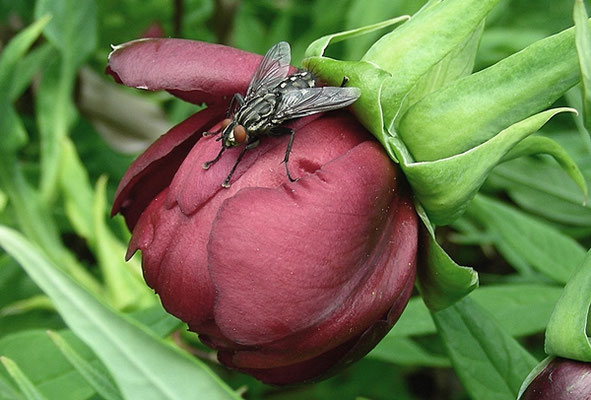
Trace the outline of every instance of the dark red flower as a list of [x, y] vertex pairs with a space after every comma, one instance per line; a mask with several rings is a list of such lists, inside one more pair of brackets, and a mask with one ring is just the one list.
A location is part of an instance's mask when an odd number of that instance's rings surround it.
[[587, 363], [558, 357], [550, 361], [546, 366], [531, 382], [520, 398], [522, 400], [591, 400], [591, 363]]
[[300, 180], [290, 184], [281, 163], [288, 137], [263, 138], [259, 146], [247, 152], [227, 189], [220, 187], [241, 149], [230, 149], [207, 171], [201, 165], [216, 156], [221, 144], [213, 138], [202, 138], [202, 132], [214, 129], [222, 118], [232, 94], [244, 92], [261, 57], [224, 46], [174, 39], [147, 39], [121, 45], [111, 54], [107, 71], [125, 85], [155, 90], [164, 89], [192, 103], [207, 103], [208, 107], [171, 129], [135, 161], [120, 182], [112, 213], [122, 212], [133, 234], [127, 256], [141, 249], [145, 280], [160, 296], [166, 309], [187, 323], [206, 345], [218, 350], [219, 360], [225, 365], [246, 372], [267, 383], [284, 384], [306, 381], [325, 375], [365, 355], [386, 334], [404, 309], [413, 287], [417, 241], [417, 219], [409, 192], [399, 171], [365, 129], [348, 112], [334, 112], [298, 120], [292, 125], [297, 131], [290, 162], [290, 172]]

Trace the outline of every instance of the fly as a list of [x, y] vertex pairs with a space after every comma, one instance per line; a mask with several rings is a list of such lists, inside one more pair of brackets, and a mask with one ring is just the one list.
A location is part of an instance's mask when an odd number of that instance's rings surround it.
[[290, 175], [288, 162], [295, 134], [294, 130], [282, 125], [284, 122], [321, 112], [343, 108], [355, 102], [360, 97], [360, 89], [353, 87], [317, 87], [313, 73], [304, 70], [288, 75], [290, 66], [290, 45], [286, 42], [280, 42], [268, 50], [252, 77], [244, 97], [239, 93], [234, 94], [220, 129], [215, 132], [205, 132], [204, 136], [221, 134], [216, 140], [221, 141], [222, 147], [215, 158], [203, 164], [203, 168], [207, 169], [220, 159], [225, 149], [245, 145], [222, 185], [229, 188], [232, 175], [247, 150], [254, 148], [259, 144], [261, 136], [277, 136], [289, 134], [290, 136], [283, 161], [285, 165], [287, 176], [291, 182], [296, 181]]

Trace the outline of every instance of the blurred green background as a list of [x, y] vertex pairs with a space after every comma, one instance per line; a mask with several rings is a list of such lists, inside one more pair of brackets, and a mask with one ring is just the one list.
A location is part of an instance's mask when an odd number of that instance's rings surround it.
[[[419, 10], [423, 0], [271, 0], [249, 1], [227, 0], [69, 0], [58, 1], [0, 0], [0, 45], [4, 48], [11, 39], [45, 13], [53, 12], [63, 29], [49, 29], [35, 41], [28, 54], [11, 69], [10, 85], [0, 86], [2, 97], [0, 156], [0, 223], [21, 230], [28, 238], [117, 309], [135, 313], [157, 302], [138, 277], [139, 260], [135, 257], [126, 273], [109, 269], [109, 265], [121, 266], [129, 234], [120, 218], [106, 218], [117, 183], [133, 159], [159, 135], [200, 108], [163, 93], [148, 93], [115, 85], [104, 73], [111, 46], [150, 34], [222, 43], [261, 54], [278, 41], [287, 40], [292, 46], [292, 63], [298, 65], [308, 44], [322, 35], [358, 27]], [[591, 246], [591, 208], [582, 205], [580, 195], [556, 164], [544, 157], [532, 157], [501, 165], [483, 188], [494, 200], [479, 197], [461, 220], [437, 233], [445, 247], [457, 263], [473, 266], [479, 273], [484, 287], [477, 300], [504, 321], [508, 330], [539, 358], [543, 357], [542, 332], [553, 305], [560, 292], [560, 283], [531, 272], [536, 263], [523, 251], [541, 251], [544, 243], [518, 243], [519, 232], [504, 230], [508, 224], [524, 230], [542, 223], [541, 231], [555, 233], [577, 251]], [[452, 369], [422, 303], [415, 297], [391, 335], [368, 357], [331, 379], [317, 384], [290, 388], [273, 388], [217, 366], [192, 334], [181, 333], [176, 339], [191, 345], [232, 388], [244, 387], [247, 399], [468, 399]], [[41, 353], [57, 358], [48, 345], [38, 344], [46, 329], [61, 330], [66, 327], [45, 296], [11, 258], [4, 254], [0, 258], [0, 355], [7, 354], [27, 367], [29, 378], [49, 392], [59, 385], [50, 368], [40, 365]], [[475, 67], [480, 70], [536, 41], [573, 25], [571, 1], [503, 0], [488, 18]], [[542, 132], [560, 142], [577, 161], [589, 182], [591, 174], [591, 146], [579, 120], [569, 115], [558, 115]], [[343, 59], [358, 59], [382, 31], [331, 46], [326, 54]], [[67, 398], [100, 398], [96, 394], [73, 384]], [[580, 95], [574, 89], [560, 104], [578, 105]], [[0, 398], [11, 398], [3, 388], [0, 379]], [[9, 377], [0, 367], [0, 376], [9, 383]], [[510, 285], [497, 293], [499, 285]]]

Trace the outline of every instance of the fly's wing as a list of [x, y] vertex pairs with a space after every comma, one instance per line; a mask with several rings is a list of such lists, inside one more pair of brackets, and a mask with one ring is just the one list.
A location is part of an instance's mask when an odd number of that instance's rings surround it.
[[275, 114], [275, 118], [280, 121], [298, 118], [321, 112], [333, 110], [345, 107], [353, 103], [359, 98], [361, 93], [359, 89], [355, 87], [316, 87], [289, 91], [283, 94], [279, 103]]
[[276, 87], [288, 74], [290, 61], [290, 45], [286, 42], [279, 42], [268, 50], [261, 62], [258, 66], [251, 80], [245, 96], [248, 98], [262, 92], [270, 91]]

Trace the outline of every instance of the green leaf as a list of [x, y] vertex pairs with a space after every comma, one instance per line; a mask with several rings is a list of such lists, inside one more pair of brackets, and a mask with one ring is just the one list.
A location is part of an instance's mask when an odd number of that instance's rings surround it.
[[470, 294], [470, 298], [478, 305], [494, 316], [495, 321], [497, 321], [504, 331], [508, 332], [511, 336], [518, 337], [544, 332], [555, 304], [562, 292], [562, 287], [542, 284], [502, 284], [504, 285], [485, 286], [481, 287]]
[[157, 337], [130, 318], [115, 312], [107, 306], [103, 304], [51, 264], [40, 252], [18, 233], [4, 227], [0, 227], [0, 245], [20, 263], [30, 276], [53, 300], [60, 314], [76, 334], [90, 346], [111, 372], [125, 398], [157, 399], [200, 398], [221, 399], [240, 398], [218, 378], [202, 363]]
[[72, 100], [76, 71], [70, 67], [65, 67], [64, 61], [58, 60], [52, 60], [45, 68], [37, 95], [35, 99], [35, 105], [37, 124], [41, 138], [41, 193], [44, 201], [51, 205], [57, 193], [60, 170], [62, 143], [72, 125], [77, 117], [77, 112]]
[[573, 274], [566, 285], [562, 295], [556, 305], [551, 317], [546, 331], [545, 350], [547, 354], [591, 363], [591, 342], [587, 332], [587, 325], [589, 317], [591, 302], [591, 250], [586, 257]]
[[366, 356], [368, 357], [400, 365], [417, 366], [444, 367], [449, 367], [450, 363], [448, 358], [440, 354], [432, 354], [424, 348], [416, 343], [412, 339], [405, 337], [388, 335]]
[[584, 123], [587, 131], [591, 133], [591, 32], [587, 23], [588, 17], [585, 8], [584, 0], [575, 0], [573, 15], [575, 26], [575, 39], [580, 68], [583, 99], [583, 111]]
[[15, 70], [19, 72], [13, 75], [11, 81], [9, 96], [10, 101], [14, 102], [17, 98], [21, 96], [25, 90], [29, 87], [35, 75], [44, 65], [48, 63], [50, 58], [55, 55], [55, 51], [49, 43], [44, 43], [31, 50], [28, 54], [19, 61], [15, 67]]
[[48, 14], [53, 17], [51, 21], [44, 29], [44, 34], [53, 45], [58, 48], [63, 55], [66, 64], [71, 64], [74, 69], [83, 61], [87, 58], [96, 46], [97, 40], [97, 8], [94, 0], [37, 0], [34, 14], [38, 17], [42, 15]]
[[75, 279], [96, 294], [102, 294], [102, 287], [98, 282], [72, 255], [63, 245], [58, 228], [50, 213], [46, 204], [41, 201], [38, 193], [28, 183], [25, 178], [19, 162], [15, 159], [15, 155], [0, 157], [0, 185], [6, 191], [15, 214], [19, 227], [28, 238], [39, 246], [48, 254], [50, 258]]
[[[504, 284], [498, 285], [482, 286], [470, 293], [469, 297], [478, 305], [490, 313], [503, 329], [512, 336], [517, 337], [544, 332], [555, 304], [562, 293], [562, 287], [542, 284]], [[435, 333], [436, 329], [428, 309], [420, 297], [413, 297], [409, 302], [403, 313], [388, 335], [397, 337], [429, 335]]]
[[38, 37], [51, 18], [49, 15], [39, 16], [38, 20], [22, 31], [17, 35], [3, 48], [0, 59], [0, 93], [6, 94], [10, 85], [15, 72], [15, 67], [19, 61]]
[[508, 152], [502, 160], [505, 161], [525, 156], [539, 154], [546, 154], [551, 155], [560, 166], [569, 176], [572, 180], [578, 186], [584, 197], [583, 204], [587, 202], [588, 190], [584, 175], [575, 162], [562, 146], [550, 138], [541, 136], [532, 136], [524, 139]]
[[387, 100], [387, 107], [393, 110], [390, 114], [395, 114], [402, 99], [420, 79], [426, 73], [443, 59], [475, 31], [492, 8], [497, 4], [498, 0], [448, 0], [427, 6], [413, 16], [411, 20], [390, 33], [384, 36], [373, 45], [364, 56], [362, 60], [376, 65], [396, 77], [388, 89]]
[[27, 133], [20, 119], [14, 110], [11, 103], [15, 100], [11, 95], [14, 78], [22, 75], [15, 73], [17, 65], [29, 48], [38, 37], [44, 27], [48, 22], [50, 18], [48, 16], [44, 16], [34, 23], [22, 31], [10, 41], [2, 51], [0, 59], [0, 153], [8, 154], [14, 152], [22, 146], [27, 141]]
[[[0, 353], [15, 361], [37, 389], [48, 399], [71, 400], [84, 400], [89, 398], [94, 392], [93, 388], [89, 386], [58, 349], [50, 339], [44, 330], [24, 330], [7, 335], [0, 339]], [[87, 362], [92, 363], [95, 368], [105, 368], [97, 360], [93, 353], [77, 338], [69, 331], [63, 331], [62, 336], [77, 353]]]
[[[480, 188], [491, 171], [516, 144], [539, 129], [553, 116], [560, 112], [572, 111], [568, 108], [559, 108], [542, 112], [512, 125], [487, 141], [458, 155], [427, 162], [412, 162], [406, 154], [398, 153], [402, 168], [413, 189], [413, 192], [425, 209], [431, 221], [437, 225], [445, 225], [450, 223], [461, 215], [471, 200]], [[584, 180], [578, 181], [586, 191]]]
[[54, 310], [53, 304], [47, 296], [43, 295], [36, 295], [38, 296], [33, 296], [26, 299], [20, 300], [0, 308], [0, 317], [11, 315], [19, 314], [28, 312], [32, 310]]
[[[513, 200], [522, 208], [555, 222], [578, 227], [591, 227], [591, 204], [584, 204], [584, 196], [580, 190], [556, 164], [544, 159], [521, 158], [500, 165], [494, 169], [488, 180], [490, 184], [496, 188], [505, 190]], [[586, 176], [590, 176], [591, 163], [585, 162], [580, 164]]]
[[464, 152], [485, 142], [507, 127], [549, 106], [579, 80], [579, 69], [574, 40], [574, 32], [572, 28], [542, 40], [484, 70], [454, 82], [442, 89], [427, 96], [410, 108], [400, 121], [397, 131], [416, 161], [429, 161], [453, 156]]
[[9, 400], [22, 400], [23, 398], [21, 394], [17, 392], [15, 388], [12, 386], [11, 382], [0, 373], [0, 398], [4, 400], [4, 399]]
[[110, 377], [105, 375], [103, 371], [95, 368], [80, 355], [70, 346], [66, 340], [57, 333], [52, 331], [48, 331], [47, 334], [62, 353], [80, 374], [96, 391], [96, 392], [106, 400], [117, 400], [122, 399], [121, 395], [117, 388], [114, 385]]
[[126, 246], [118, 240], [108, 228], [105, 221], [107, 214], [106, 186], [107, 182], [106, 177], [102, 175], [97, 182], [96, 186], [94, 204], [92, 210], [93, 221], [91, 226], [94, 227], [92, 246], [99, 262], [105, 283], [107, 295], [112, 305], [116, 308], [129, 310], [147, 307], [157, 303], [158, 299], [153, 292], [144, 282], [140, 264], [137, 257], [126, 263], [123, 256], [126, 250]]
[[38, 126], [42, 137], [41, 156], [41, 184], [42, 198], [50, 204], [55, 198], [58, 178], [61, 153], [61, 141], [67, 134], [76, 116], [76, 110], [72, 101], [72, 96], [78, 67], [90, 54], [96, 46], [97, 40], [97, 10], [94, 0], [40, 0], [36, 2], [35, 14], [40, 15], [48, 13], [52, 15], [52, 21], [45, 27], [44, 32], [49, 41], [60, 51], [61, 57], [45, 69], [37, 100], [37, 112]]
[[344, 40], [366, 34], [377, 30], [382, 29], [407, 20], [411, 18], [409, 15], [402, 16], [390, 19], [377, 23], [358, 28], [324, 36], [311, 43], [306, 50], [304, 58], [313, 57], [319, 57], [323, 55], [327, 46], [332, 43], [337, 43]]
[[71, 140], [67, 137], [63, 137], [60, 142], [61, 152], [61, 159], [59, 182], [64, 201], [64, 206], [66, 214], [76, 233], [91, 243], [95, 242], [93, 214], [91, 206], [94, 201], [94, 194], [89, 179], [88, 175], [81, 161]]
[[509, 249], [534, 268], [546, 276], [560, 283], [566, 283], [571, 275], [575, 267], [581, 263], [585, 256], [585, 250], [573, 239], [556, 230], [555, 228], [502, 203], [479, 194], [470, 205], [468, 214], [476, 219], [497, 238], [496, 242], [501, 244], [499, 250]]
[[15, 381], [24, 395], [27, 400], [42, 400], [46, 399], [32, 383], [24, 373], [23, 373], [15, 362], [8, 358], [0, 355], [0, 360], [6, 369]]
[[499, 399], [515, 399], [518, 393], [523, 380], [537, 363], [535, 359], [509, 335], [501, 329], [493, 318], [470, 299], [466, 298], [446, 309], [432, 314], [437, 327], [439, 335], [445, 346], [452, 362], [455, 371], [471, 397], [478, 400]]

